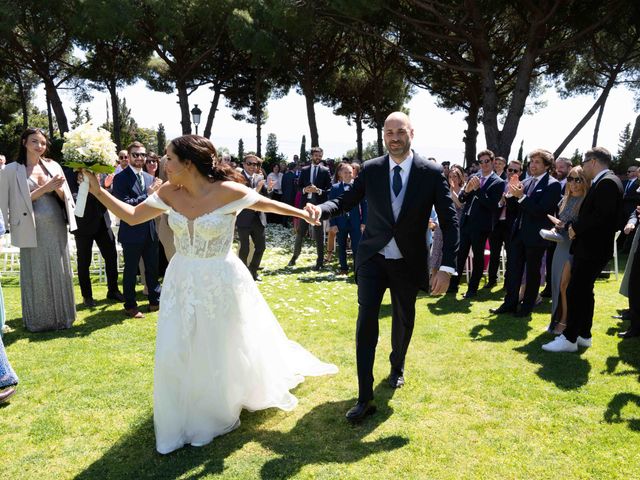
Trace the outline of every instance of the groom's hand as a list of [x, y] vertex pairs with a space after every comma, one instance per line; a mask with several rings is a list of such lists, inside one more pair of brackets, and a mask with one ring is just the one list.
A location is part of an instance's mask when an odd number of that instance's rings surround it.
[[450, 279], [450, 274], [444, 271], [439, 271], [434, 275], [431, 287], [431, 295], [441, 295], [447, 292], [449, 287]]

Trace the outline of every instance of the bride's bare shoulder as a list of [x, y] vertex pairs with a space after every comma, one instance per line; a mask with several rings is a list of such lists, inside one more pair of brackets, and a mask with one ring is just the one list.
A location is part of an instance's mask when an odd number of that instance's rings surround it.
[[237, 182], [233, 181], [223, 181], [218, 184], [218, 191], [220, 196], [224, 198], [224, 203], [229, 203], [240, 199], [247, 195], [251, 190], [250, 188]]
[[164, 182], [156, 192], [159, 197], [166, 203], [171, 206], [172, 205], [172, 201], [175, 197], [177, 193], [181, 190], [181, 186], [177, 185], [174, 185], [169, 182]]

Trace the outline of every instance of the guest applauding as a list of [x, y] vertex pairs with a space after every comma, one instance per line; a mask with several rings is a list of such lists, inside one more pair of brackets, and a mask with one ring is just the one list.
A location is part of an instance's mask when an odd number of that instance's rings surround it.
[[582, 165], [586, 179], [591, 180], [591, 186], [584, 200], [577, 219], [567, 225], [569, 236], [572, 241], [571, 252], [574, 256], [569, 284], [567, 290], [567, 325], [563, 333], [552, 342], [542, 345], [544, 350], [552, 352], [575, 352], [580, 347], [588, 347], [592, 345], [591, 332], [594, 309], [594, 284], [599, 274], [613, 255], [613, 245], [615, 233], [618, 228], [619, 213], [622, 209], [623, 188], [620, 180], [609, 168], [611, 161], [611, 153], [600, 146], [586, 151]]
[[554, 251], [551, 270], [552, 307], [551, 322], [548, 330], [557, 335], [561, 334], [566, 327], [567, 307], [566, 291], [571, 277], [571, 266], [573, 257], [570, 251], [570, 240], [564, 226], [576, 220], [580, 207], [588, 189], [586, 180], [581, 166], [576, 166], [571, 169], [566, 179], [565, 193], [559, 207], [558, 222], [552, 232], [556, 234], [555, 238], [557, 245]]
[[29, 128], [22, 135], [19, 155], [17, 161], [7, 165], [0, 177], [0, 205], [6, 224], [10, 227], [12, 244], [20, 248], [20, 279], [23, 321], [26, 328], [32, 332], [69, 328], [75, 320], [76, 312], [68, 245], [67, 218], [72, 232], [76, 229], [73, 201], [61, 166], [53, 160], [45, 158], [49, 141], [41, 129]]

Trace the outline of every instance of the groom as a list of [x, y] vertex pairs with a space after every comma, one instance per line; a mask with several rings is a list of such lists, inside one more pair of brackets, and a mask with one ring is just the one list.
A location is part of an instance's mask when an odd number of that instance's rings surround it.
[[379, 312], [384, 293], [390, 288], [392, 304], [392, 352], [390, 356], [391, 369], [388, 381], [391, 388], [398, 388], [404, 385], [404, 363], [415, 320], [415, 304], [418, 290], [428, 285], [428, 254], [426, 236], [430, 214], [434, 205], [437, 212], [444, 239], [442, 266], [432, 280], [432, 295], [446, 293], [451, 275], [455, 273], [455, 261], [458, 244], [458, 227], [447, 181], [442, 174], [442, 168], [413, 152], [410, 148], [414, 133], [408, 115], [396, 111], [386, 118], [384, 126], [384, 140], [389, 154], [366, 162], [351, 189], [337, 198], [318, 205], [307, 204], [306, 209], [322, 219], [344, 214], [366, 199], [368, 208], [368, 215], [364, 232], [359, 244], [356, 259], [356, 275], [359, 307], [356, 331], [356, 351], [359, 389], [358, 402], [345, 414], [349, 421], [356, 422], [375, 412], [373, 400], [373, 367], [379, 328]]

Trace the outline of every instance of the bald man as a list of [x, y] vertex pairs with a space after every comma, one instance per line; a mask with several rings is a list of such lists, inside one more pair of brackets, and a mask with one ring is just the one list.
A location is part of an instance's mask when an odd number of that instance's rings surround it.
[[442, 174], [442, 167], [420, 156], [410, 149], [414, 133], [409, 117], [401, 112], [394, 112], [387, 117], [384, 126], [384, 141], [389, 154], [365, 162], [351, 189], [337, 198], [318, 205], [308, 204], [305, 208], [323, 219], [344, 214], [366, 199], [368, 212], [365, 229], [356, 254], [356, 274], [359, 307], [356, 330], [356, 346], [359, 392], [357, 404], [346, 413], [347, 421], [357, 422], [374, 413], [376, 408], [373, 402], [373, 367], [378, 336], [379, 311], [385, 290], [390, 289], [392, 305], [392, 351], [390, 356], [391, 370], [387, 382], [392, 389], [404, 385], [404, 364], [415, 321], [415, 305], [418, 289], [427, 288], [429, 281], [428, 253], [426, 237], [431, 210], [435, 206], [443, 236], [443, 254], [442, 265], [432, 280], [431, 291], [436, 295], [446, 292], [451, 274], [455, 274], [456, 256], [458, 245], [458, 228], [447, 180]]

